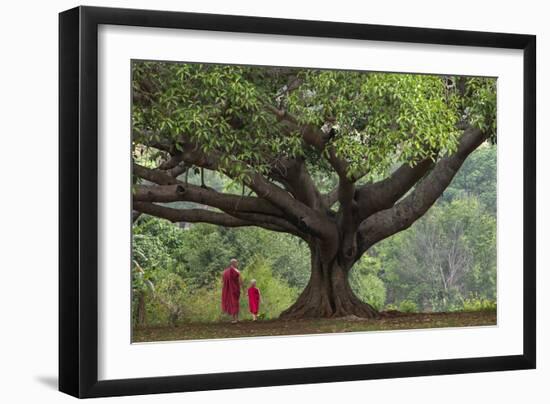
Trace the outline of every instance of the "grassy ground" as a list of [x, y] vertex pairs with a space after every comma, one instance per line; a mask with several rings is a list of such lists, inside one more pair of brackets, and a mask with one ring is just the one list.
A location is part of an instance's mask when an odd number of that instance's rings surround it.
[[294, 320], [287, 321], [279, 320], [258, 321], [254, 322], [246, 319], [234, 325], [228, 322], [208, 323], [183, 323], [175, 327], [145, 327], [133, 329], [133, 342], [165, 341], [176, 340], [230, 338], [237, 337], [289, 335], [366, 331], [414, 329], [427, 328], [456, 327], [490, 325], [496, 325], [496, 311], [481, 311], [477, 312], [429, 313], [401, 313], [395, 312], [383, 313], [379, 319], [342, 318], [336, 319]]

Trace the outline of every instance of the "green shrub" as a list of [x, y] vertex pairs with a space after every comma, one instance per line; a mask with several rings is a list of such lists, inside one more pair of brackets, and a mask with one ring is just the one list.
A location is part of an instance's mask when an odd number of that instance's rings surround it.
[[363, 301], [368, 303], [377, 310], [380, 310], [383, 306], [386, 299], [386, 289], [382, 280], [372, 273], [366, 274], [360, 273], [352, 276], [350, 281], [352, 289], [357, 296]]
[[222, 319], [221, 304], [221, 292], [222, 288], [220, 279], [215, 284], [195, 290], [187, 297], [188, 313], [187, 317], [190, 321], [203, 322], [215, 322]]
[[410, 300], [403, 300], [399, 305], [399, 311], [407, 313], [417, 312], [418, 308], [416, 303]]
[[469, 299], [465, 299], [463, 303], [463, 310], [468, 312], [477, 311], [495, 311], [497, 307], [496, 301], [487, 299], [479, 298], [471, 298]]

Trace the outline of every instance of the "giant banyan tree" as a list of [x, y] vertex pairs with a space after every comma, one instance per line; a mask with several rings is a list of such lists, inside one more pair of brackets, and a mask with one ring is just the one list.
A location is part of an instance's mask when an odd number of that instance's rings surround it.
[[[347, 279], [354, 263], [376, 243], [409, 227], [431, 207], [449, 184], [469, 154], [486, 141], [496, 141], [496, 79], [485, 78], [344, 71], [274, 67], [256, 67], [133, 61], [132, 65], [133, 197], [134, 216], [146, 214], [176, 222], [200, 222], [229, 227], [256, 226], [273, 231], [289, 233], [304, 240], [311, 251], [311, 275], [307, 285], [295, 303], [281, 314], [282, 318], [357, 316], [374, 317], [377, 313], [371, 306], [355, 297]], [[192, 184], [187, 180], [190, 170], [203, 174], [205, 169], [215, 171], [237, 183], [239, 192], [214, 190], [204, 182]]]

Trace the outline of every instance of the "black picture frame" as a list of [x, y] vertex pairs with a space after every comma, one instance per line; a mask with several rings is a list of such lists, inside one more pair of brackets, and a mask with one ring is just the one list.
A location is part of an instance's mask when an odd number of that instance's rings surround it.
[[[312, 21], [160, 11], [87, 7], [77, 7], [59, 14], [59, 258], [59, 390], [80, 398], [299, 384], [509, 370], [535, 368], [536, 364], [536, 205], [535, 149], [536, 91], [536, 36], [527, 35]], [[98, 381], [98, 141], [97, 137], [98, 123], [98, 28], [100, 24], [235, 32], [368, 40], [517, 49], [523, 50], [524, 70], [523, 85], [523, 140], [524, 144], [523, 167], [524, 184], [523, 235], [523, 355], [340, 366], [189, 375]]]

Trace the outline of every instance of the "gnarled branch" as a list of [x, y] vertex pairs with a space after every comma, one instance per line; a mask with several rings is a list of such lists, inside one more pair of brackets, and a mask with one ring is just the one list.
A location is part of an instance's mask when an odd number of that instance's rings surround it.
[[191, 184], [186, 184], [179, 182], [173, 185], [137, 185], [133, 194], [134, 201], [151, 202], [160, 202], [164, 203], [180, 201], [186, 201], [206, 205], [220, 209], [229, 213], [234, 212], [239, 212], [260, 213], [273, 216], [282, 216], [282, 211], [263, 199], [249, 196], [242, 196], [217, 192], [210, 188], [205, 188]]
[[409, 227], [429, 209], [450, 183], [468, 156], [472, 152], [487, 139], [487, 135], [477, 128], [469, 127], [464, 132], [459, 142], [458, 149], [454, 154], [443, 158], [434, 166], [433, 170], [420, 181], [413, 191], [400, 202], [388, 209], [377, 212], [362, 222], [359, 228], [360, 247], [358, 253], [361, 254], [377, 242]]
[[[292, 196], [285, 190], [269, 181], [262, 175], [241, 162], [234, 162], [234, 165], [241, 165], [242, 171], [246, 173], [245, 180], [246, 185], [254, 191], [259, 197], [268, 201], [286, 213], [292, 220], [294, 225], [301, 229], [308, 229], [317, 236], [324, 237], [334, 237], [334, 233], [331, 228], [331, 224], [324, 215]], [[218, 153], [212, 152], [207, 155], [200, 150], [196, 145], [183, 138], [179, 141], [183, 149], [181, 153], [183, 162], [200, 167], [219, 171], [221, 158]], [[232, 178], [231, 168], [222, 171]]]
[[224, 213], [203, 209], [177, 209], [148, 202], [135, 202], [133, 204], [133, 209], [139, 212], [163, 218], [173, 222], [185, 222], [194, 223], [198, 222], [214, 224], [229, 227], [249, 226], [251, 223], [245, 221]]
[[361, 221], [374, 213], [391, 207], [402, 197], [432, 168], [434, 164], [432, 160], [427, 158], [412, 166], [407, 163], [403, 164], [386, 179], [370, 184], [363, 185], [357, 189], [355, 197], [358, 204], [359, 216]]
[[139, 212], [166, 219], [172, 222], [207, 223], [228, 227], [234, 227], [255, 226], [264, 228], [269, 230], [288, 233], [288, 229], [279, 226], [273, 223], [263, 223], [246, 220], [235, 217], [225, 213], [213, 211], [205, 209], [177, 209], [148, 202], [133, 202], [133, 209]]

